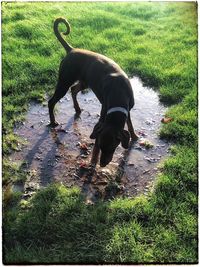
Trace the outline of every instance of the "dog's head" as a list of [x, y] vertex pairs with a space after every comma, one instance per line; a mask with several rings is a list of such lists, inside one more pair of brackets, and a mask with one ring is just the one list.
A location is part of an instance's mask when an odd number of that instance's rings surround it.
[[126, 149], [127, 149], [129, 145], [130, 137], [129, 132], [123, 129], [121, 130], [117, 130], [111, 127], [106, 125], [105, 128], [103, 125], [99, 126], [97, 125], [94, 129], [90, 137], [90, 138], [95, 139], [97, 139], [98, 145], [100, 148], [101, 152], [100, 161], [100, 165], [101, 167], [105, 167], [112, 159], [115, 151], [119, 144], [121, 143], [122, 147]]

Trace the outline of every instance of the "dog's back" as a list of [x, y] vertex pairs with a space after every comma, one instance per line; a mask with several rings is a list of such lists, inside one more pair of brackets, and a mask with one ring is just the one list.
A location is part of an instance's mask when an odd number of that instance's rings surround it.
[[70, 74], [74, 81], [81, 81], [94, 91], [97, 97], [102, 104], [102, 94], [103, 84], [105, 83], [105, 79], [111, 74], [116, 74], [121, 76], [125, 79], [129, 79], [128, 78], [124, 71], [112, 60], [107, 57], [97, 53], [91, 51], [80, 49], [72, 49], [65, 57], [61, 64], [60, 71], [61, 76], [64, 77], [64, 72], [65, 74], [66, 69], [70, 70]]

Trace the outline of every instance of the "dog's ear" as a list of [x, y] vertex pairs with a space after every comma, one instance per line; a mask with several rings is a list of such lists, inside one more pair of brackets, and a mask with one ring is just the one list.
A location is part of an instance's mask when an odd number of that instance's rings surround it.
[[92, 139], [96, 139], [99, 133], [102, 131], [103, 127], [103, 123], [102, 122], [98, 122], [95, 126], [92, 133], [91, 132], [90, 138]]
[[129, 146], [130, 136], [129, 132], [126, 130], [122, 130], [121, 132], [120, 130], [119, 137], [119, 138], [121, 142], [123, 148], [128, 149]]

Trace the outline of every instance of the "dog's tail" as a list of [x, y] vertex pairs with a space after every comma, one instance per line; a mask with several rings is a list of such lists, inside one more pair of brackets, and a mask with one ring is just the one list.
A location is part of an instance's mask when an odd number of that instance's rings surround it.
[[58, 30], [58, 26], [60, 23], [64, 23], [67, 28], [67, 31], [64, 33], [62, 34], [67, 35], [69, 34], [71, 29], [70, 26], [69, 22], [63, 18], [57, 18], [54, 22], [54, 32], [57, 38], [60, 42], [67, 52], [68, 53], [73, 49], [63, 38], [61, 34]]

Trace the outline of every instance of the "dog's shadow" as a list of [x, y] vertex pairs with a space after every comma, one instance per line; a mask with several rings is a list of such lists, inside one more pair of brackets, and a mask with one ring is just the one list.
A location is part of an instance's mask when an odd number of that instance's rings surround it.
[[[41, 160], [40, 168], [39, 173], [39, 182], [42, 187], [46, 186], [54, 180], [53, 169], [53, 164], [51, 167], [50, 161], [53, 161], [55, 158], [57, 148], [62, 144], [62, 139], [64, 136], [63, 134], [63, 137], [56, 134], [56, 130], [49, 127], [45, 126], [44, 131], [40, 134], [38, 139], [33, 145], [29, 151], [24, 155], [23, 162], [20, 168], [20, 171], [25, 171], [30, 172], [32, 168], [32, 165], [42, 145], [43, 147], [44, 145], [46, 140], [48, 140], [50, 136], [52, 140], [53, 138], [53, 144], [51, 148], [45, 155]], [[63, 131], [68, 131], [72, 126], [76, 119], [73, 115], [68, 121], [64, 128], [63, 127]], [[37, 183], [36, 180], [35, 183]]]

